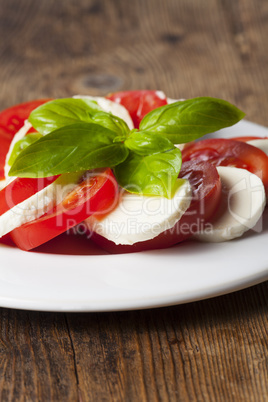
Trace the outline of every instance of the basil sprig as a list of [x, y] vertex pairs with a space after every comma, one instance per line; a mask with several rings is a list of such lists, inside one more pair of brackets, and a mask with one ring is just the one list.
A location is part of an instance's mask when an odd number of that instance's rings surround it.
[[181, 101], [166, 105], [152, 111], [145, 116], [141, 122], [139, 129], [130, 130], [125, 122], [118, 117], [103, 111], [93, 100], [68, 98], [51, 101], [40, 106], [31, 113], [29, 120], [35, 129], [42, 134], [42, 138], [36, 140], [16, 154], [9, 175], [23, 177], [43, 177], [66, 173], [105, 167], [113, 168], [118, 183], [130, 192], [148, 195], [159, 195], [171, 198], [176, 187], [177, 179], [181, 166], [181, 151], [173, 145], [194, 140], [208, 133], [233, 125], [244, 117], [244, 113], [226, 101], [214, 98], [205, 97]]

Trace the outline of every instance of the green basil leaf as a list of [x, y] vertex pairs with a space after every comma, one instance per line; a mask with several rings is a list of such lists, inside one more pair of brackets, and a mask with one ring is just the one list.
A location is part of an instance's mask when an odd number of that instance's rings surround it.
[[188, 142], [196, 139], [204, 135], [235, 124], [246, 115], [236, 107], [228, 102], [220, 99], [208, 97], [200, 97], [183, 101], [179, 101], [156, 109], [148, 113], [142, 120], [140, 124], [140, 130], [161, 134], [167, 137], [175, 144]]
[[32, 134], [27, 134], [25, 137], [20, 140], [16, 142], [14, 146], [8, 161], [8, 165], [11, 166], [14, 162], [17, 157], [24, 149], [30, 145], [35, 142], [43, 136], [39, 133], [30, 133]]
[[75, 98], [65, 98], [63, 99], [58, 99], [45, 103], [37, 108], [30, 114], [29, 121], [37, 131], [44, 135], [45, 135], [59, 128], [81, 122], [94, 123], [99, 124], [121, 134], [123, 129], [124, 133], [129, 131], [128, 127], [119, 117], [115, 117], [110, 113], [103, 112], [101, 108], [95, 101], [84, 98], [83, 99]]
[[128, 134], [129, 134], [130, 130], [128, 126], [123, 119], [120, 118], [111, 114], [112, 113], [102, 112], [98, 112], [95, 114], [91, 116], [92, 120], [93, 123], [98, 124], [117, 133], [120, 137], [124, 140]]
[[28, 177], [45, 177], [59, 174], [105, 167], [112, 167], [124, 161], [127, 157], [129, 151], [122, 142], [114, 142], [116, 133], [99, 125], [90, 123], [77, 123], [56, 130], [40, 139], [28, 147], [18, 155], [9, 172], [9, 176]]
[[164, 152], [174, 148], [174, 146], [171, 141], [170, 141], [165, 137], [161, 135], [148, 133], [149, 132], [141, 132], [133, 131], [130, 135], [125, 141], [125, 145], [131, 150], [140, 155], [149, 155], [161, 152]]
[[181, 153], [179, 149], [175, 148], [166, 152], [144, 156], [131, 152], [125, 161], [114, 168], [114, 173], [119, 184], [128, 191], [133, 193], [147, 195], [151, 196], [155, 195], [162, 196], [169, 198], [173, 196], [177, 178], [181, 167]]

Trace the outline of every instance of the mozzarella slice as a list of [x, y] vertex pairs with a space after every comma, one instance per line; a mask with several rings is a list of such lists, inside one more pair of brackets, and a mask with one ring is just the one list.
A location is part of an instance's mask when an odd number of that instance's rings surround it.
[[10, 144], [9, 150], [6, 156], [4, 170], [5, 178], [7, 179], [0, 181], [0, 189], [4, 188], [10, 182], [16, 178], [14, 177], [9, 177], [8, 175], [10, 168], [8, 161], [15, 145], [17, 141], [21, 140], [27, 133], [32, 126], [27, 120], [26, 120], [21, 128], [15, 135], [12, 140]]
[[4, 169], [5, 173], [5, 177], [8, 178], [8, 173], [10, 169], [10, 166], [8, 165], [8, 161], [13, 150], [15, 144], [23, 138], [24, 138], [27, 133], [32, 126], [30, 122], [27, 120], [26, 120], [21, 128], [15, 135], [13, 138], [9, 148], [9, 150], [6, 156], [5, 168]]
[[138, 242], [148, 240], [154, 238], [162, 232], [173, 227], [190, 205], [191, 199], [191, 187], [188, 180], [178, 179], [178, 188], [173, 198], [169, 199], [162, 197], [154, 196], [150, 197], [124, 192], [120, 201], [117, 207], [113, 209], [110, 213], [101, 219], [93, 215], [86, 220], [85, 224], [89, 231], [93, 231], [112, 241], [116, 244], [120, 244], [131, 245]]
[[221, 242], [233, 239], [241, 236], [247, 231], [255, 226], [261, 217], [266, 203], [264, 187], [260, 178], [244, 169], [232, 167], [225, 167], [219, 166], [217, 169], [221, 179], [223, 192], [221, 202], [217, 216], [212, 224], [206, 224], [203, 231], [193, 237], [199, 240], [209, 242]]
[[122, 105], [112, 101], [103, 97], [93, 96], [92, 96], [77, 95], [72, 98], [95, 100], [98, 104], [105, 112], [112, 113], [113, 115], [118, 117], [125, 121], [128, 126], [130, 130], [134, 128], [133, 122], [126, 108]]
[[184, 101], [186, 99], [181, 98], [183, 99], [177, 99], [167, 98], [167, 103], [170, 104], [180, 101]]
[[27, 199], [13, 207], [0, 216], [0, 237], [1, 237], [18, 227], [24, 224], [32, 221], [38, 218], [50, 210], [53, 206], [58, 204], [76, 187], [79, 180], [84, 172], [77, 172], [75, 173], [71, 173], [63, 174], [51, 184]]
[[8, 182], [5, 178], [4, 180], [0, 180], [0, 190], [2, 190], [8, 183]]
[[268, 139], [257, 139], [255, 140], [247, 141], [247, 143], [256, 147], [260, 149], [268, 155]]
[[156, 94], [159, 98], [163, 100], [166, 99], [166, 96], [164, 92], [160, 90], [158, 90], [157, 89]]

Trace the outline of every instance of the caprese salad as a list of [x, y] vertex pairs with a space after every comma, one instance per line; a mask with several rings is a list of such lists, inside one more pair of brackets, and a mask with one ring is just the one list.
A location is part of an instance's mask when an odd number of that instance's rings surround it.
[[161, 91], [142, 90], [119, 92], [104, 97], [76, 96], [71, 98], [38, 100], [21, 104], [0, 112], [0, 238], [9, 238], [22, 250], [31, 250], [65, 232], [82, 234], [111, 253], [139, 251], [169, 247], [192, 237], [201, 241], [219, 242], [234, 239], [255, 228], [262, 217], [268, 194], [268, 139], [251, 137], [200, 139], [204, 135], [234, 125], [244, 117], [244, 113], [228, 102], [221, 99], [206, 97], [175, 101], [170, 99]]

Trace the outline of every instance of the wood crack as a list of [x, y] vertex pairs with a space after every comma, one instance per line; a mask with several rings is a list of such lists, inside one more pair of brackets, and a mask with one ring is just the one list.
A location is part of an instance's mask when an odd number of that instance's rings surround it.
[[[71, 334], [70, 328], [67, 316], [65, 313], [65, 320], [68, 334], [70, 341], [70, 343], [73, 355], [74, 373], [75, 373], [76, 383], [78, 387], [78, 394], [80, 394], [79, 389], [79, 378], [77, 366], [76, 354], [74, 345], [73, 340]], [[80, 399], [79, 397], [79, 400], [82, 400], [82, 398]]]

